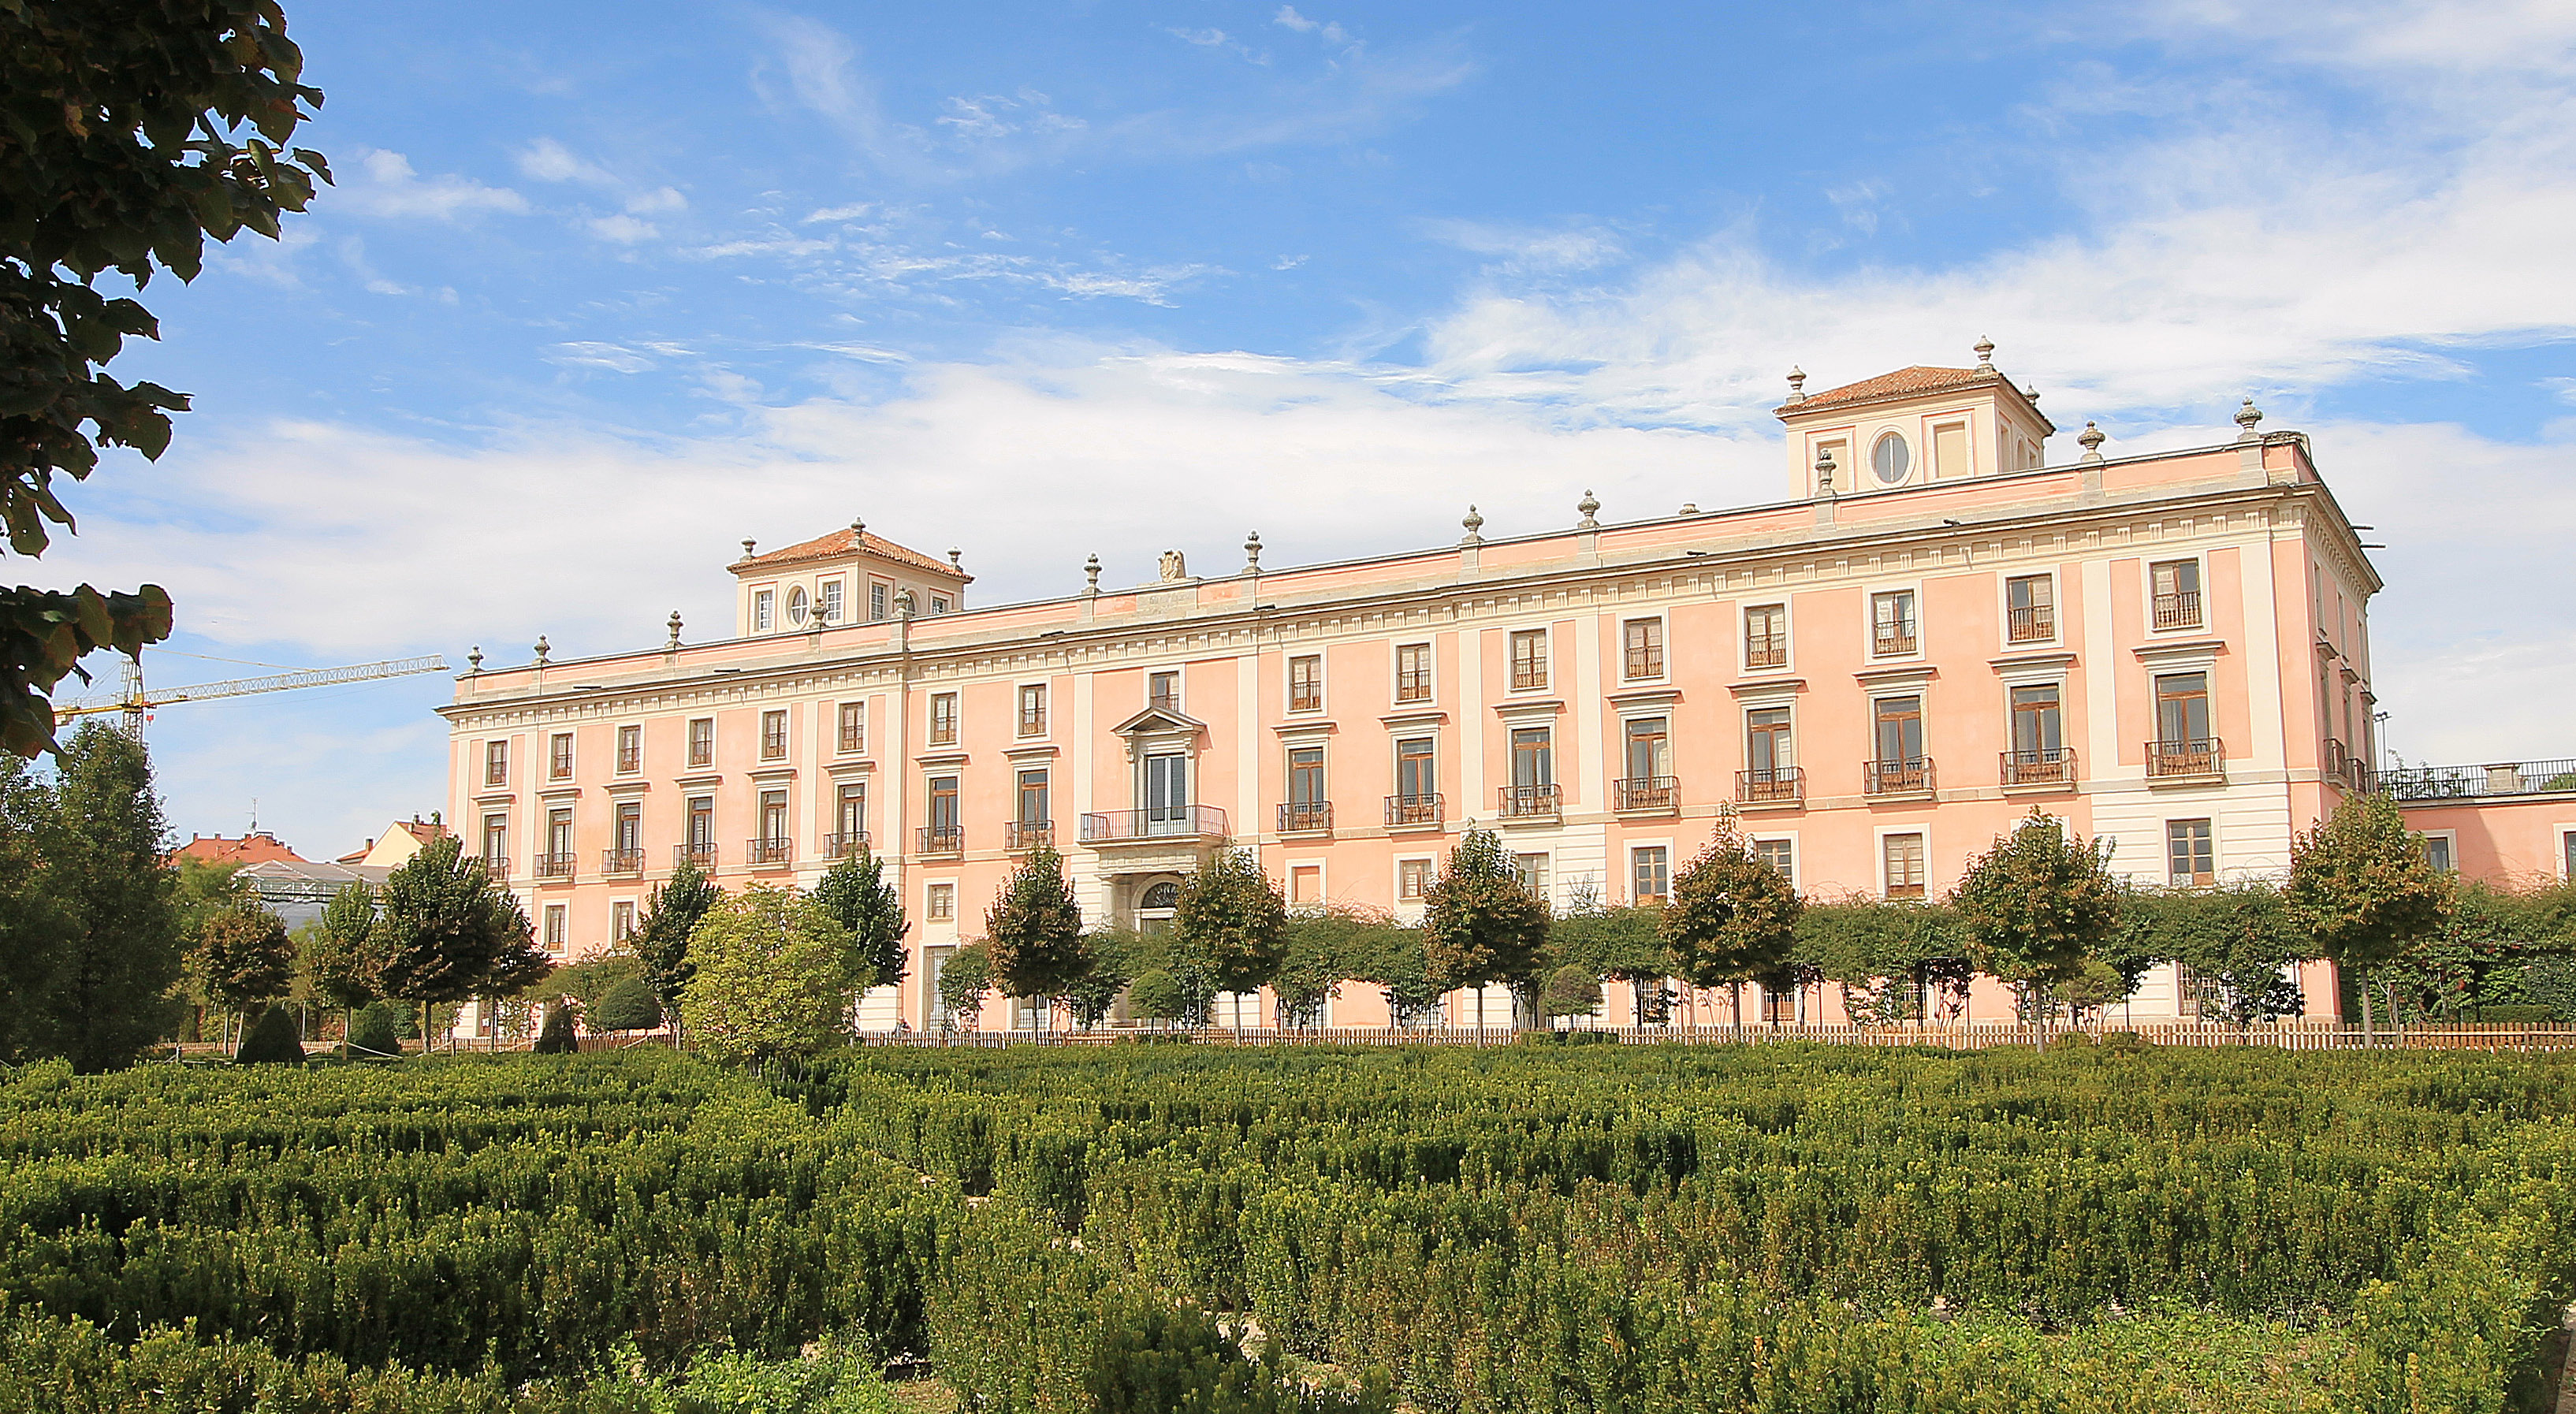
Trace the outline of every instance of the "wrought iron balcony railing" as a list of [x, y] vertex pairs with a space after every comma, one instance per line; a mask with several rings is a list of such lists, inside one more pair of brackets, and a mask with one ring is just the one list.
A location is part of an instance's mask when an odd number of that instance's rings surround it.
[[953, 854], [963, 852], [963, 826], [924, 826], [916, 830], [916, 849], [920, 854]]
[[572, 852], [538, 854], [533, 862], [535, 876], [539, 878], [566, 879], [574, 878], [576, 871], [576, 857]]
[[1005, 835], [1006, 849], [1012, 852], [1022, 852], [1044, 847], [1053, 847], [1056, 842], [1055, 826], [1051, 820], [1005, 822]]
[[1677, 809], [1680, 797], [1677, 778], [1669, 776], [1650, 776], [1614, 779], [1614, 808], [1620, 811], [1656, 811]]
[[1497, 787], [1497, 811], [1503, 818], [1513, 819], [1557, 816], [1561, 810], [1561, 791], [1556, 784], [1539, 785], [1510, 785]]
[[867, 831], [861, 830], [824, 835], [821, 844], [824, 858], [835, 860], [857, 854], [869, 847], [870, 837]]
[[701, 869], [712, 869], [717, 866], [719, 855], [718, 847], [712, 842], [676, 844], [673, 849], [675, 866], [684, 862]]
[[1277, 806], [1277, 828], [1280, 833], [1326, 831], [1332, 828], [1332, 807], [1330, 802], [1286, 802]]
[[2047, 785], [2072, 785], [2076, 779], [2076, 754], [2073, 749], [2060, 747], [2005, 751], [2001, 753], [2001, 783], [2007, 786]]
[[1927, 756], [1889, 760], [1877, 760], [1864, 762], [1864, 794], [1875, 795], [1929, 792], [1934, 789], [1933, 760]]
[[1438, 826], [1445, 820], [1445, 795], [1433, 794], [1398, 794], [1385, 797], [1385, 823], [1390, 826]]
[[643, 868], [644, 851], [640, 849], [620, 849], [612, 848], [603, 851], [602, 872], [613, 875], [642, 873]]
[[507, 879], [511, 872], [511, 860], [505, 855], [484, 855], [481, 860], [488, 875], [495, 879]]
[[793, 863], [795, 851], [792, 839], [784, 837], [754, 838], [746, 842], [746, 860], [752, 867], [777, 867]]
[[2150, 779], [2161, 778], [2220, 776], [2224, 774], [2223, 744], [2219, 738], [2160, 740], [2146, 743], [2146, 773]]
[[1795, 766], [1742, 769], [1737, 772], [1736, 800], [1741, 803], [1793, 803], [1803, 801], [1805, 793], [1803, 769]]
[[2576, 792], [2576, 759], [2551, 760], [2464, 766], [2400, 766], [2377, 773], [2377, 781], [2399, 800], [2453, 799], [2500, 795]]
[[1228, 834], [1226, 813], [1222, 808], [1201, 805], [1146, 810], [1086, 813], [1080, 817], [1080, 843], [1097, 845], [1129, 843], [1170, 838], [1223, 838]]

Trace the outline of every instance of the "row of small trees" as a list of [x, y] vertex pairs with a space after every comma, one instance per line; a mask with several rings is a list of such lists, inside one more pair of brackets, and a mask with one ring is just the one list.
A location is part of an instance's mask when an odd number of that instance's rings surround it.
[[1976, 858], [1944, 902], [1806, 901], [1727, 822], [1675, 879], [1663, 906], [1619, 909], [1585, 897], [1561, 915], [1526, 887], [1495, 834], [1470, 830], [1449, 854], [1427, 894], [1419, 928], [1400, 928], [1384, 915], [1342, 908], [1293, 915], [1248, 850], [1226, 849], [1183, 885], [1168, 935], [1086, 929], [1061, 858], [1042, 849], [1017, 869], [986, 917], [986, 939], [961, 951], [940, 975], [940, 1004], [949, 1015], [972, 1015], [992, 990], [1063, 1006], [1079, 1026], [1098, 1025], [1123, 993], [1133, 1015], [1204, 1025], [1214, 995], [1270, 986], [1286, 1021], [1313, 1017], [1346, 980], [1383, 985], [1400, 1022], [1422, 1016], [1450, 989], [1506, 985], [1523, 1019], [1597, 1011], [1603, 978], [1636, 985], [1643, 1016], [1668, 1015], [1667, 979], [1729, 992], [1739, 1024], [1743, 983], [1781, 994], [1833, 983], [1856, 1019], [1918, 1019], [1945, 996], [1956, 1007], [1979, 972], [2010, 983], [2027, 1017], [2082, 1013], [2128, 996], [2153, 964], [2179, 959], [2192, 967], [2218, 1016], [2242, 1024], [2299, 1011], [2303, 999], [2282, 970], [2302, 958], [2331, 958], [2358, 976], [2409, 955], [2449, 929], [2464, 897], [2452, 876], [2433, 868], [2389, 798], [2352, 797], [2297, 841], [2284, 883], [2170, 891], [2138, 889], [2112, 873], [2107, 849], [2036, 813]]

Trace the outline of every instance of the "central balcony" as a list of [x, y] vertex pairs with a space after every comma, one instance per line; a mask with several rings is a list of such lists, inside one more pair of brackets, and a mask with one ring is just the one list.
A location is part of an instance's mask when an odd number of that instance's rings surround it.
[[1669, 776], [1619, 778], [1614, 781], [1614, 810], [1628, 813], [1671, 812], [1677, 809], [1680, 799], [1677, 778]]
[[2060, 747], [2000, 752], [2000, 780], [2005, 787], [2047, 786], [2070, 787], [2076, 782], [2076, 754], [2072, 749]]
[[775, 868], [793, 864], [795, 851], [792, 839], [781, 837], [751, 839], [746, 844], [746, 861], [753, 868]]
[[1087, 813], [1080, 817], [1079, 843], [1092, 846], [1111, 846], [1169, 841], [1216, 840], [1228, 837], [1227, 813], [1219, 807], [1192, 805], [1145, 810]]
[[1277, 806], [1277, 829], [1279, 833], [1323, 833], [1332, 830], [1333, 818], [1330, 802], [1288, 802]]
[[535, 876], [541, 879], [570, 880], [576, 875], [576, 856], [570, 852], [538, 854], [533, 861]]
[[1502, 786], [1497, 788], [1497, 811], [1502, 818], [1515, 821], [1554, 820], [1561, 815], [1561, 790], [1556, 784]]
[[1385, 822], [1389, 828], [1440, 828], [1445, 820], [1445, 795], [1433, 794], [1390, 795], [1384, 798]]
[[1864, 794], [1873, 796], [1930, 794], [1934, 788], [1933, 761], [1928, 757], [1908, 758], [1864, 762]]
[[1007, 851], [1016, 853], [1029, 852], [1042, 847], [1053, 848], [1056, 843], [1055, 827], [1051, 820], [1011, 821], [1005, 823], [1005, 845]]
[[627, 849], [610, 848], [603, 852], [602, 872], [609, 875], [636, 875], [643, 871], [644, 852], [641, 848]]
[[2209, 738], [2150, 741], [2145, 747], [2146, 775], [2151, 780], [2182, 781], [2224, 780], [2224, 753], [2221, 738]]
[[1802, 805], [1805, 795], [1803, 768], [1792, 766], [1738, 770], [1736, 774], [1736, 800], [1740, 805]]
[[834, 860], [854, 856], [867, 850], [870, 843], [870, 836], [865, 830], [824, 835], [821, 846], [824, 858]]
[[712, 842], [676, 844], [673, 849], [675, 866], [683, 863], [692, 865], [702, 870], [712, 870], [718, 863], [718, 847]]
[[921, 855], [953, 855], [963, 853], [963, 831], [961, 826], [923, 826], [916, 831], [916, 850]]

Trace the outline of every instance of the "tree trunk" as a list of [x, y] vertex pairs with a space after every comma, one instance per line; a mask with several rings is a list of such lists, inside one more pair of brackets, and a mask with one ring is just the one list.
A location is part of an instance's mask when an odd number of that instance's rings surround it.
[[1735, 978], [1730, 985], [1731, 1008], [1733, 1035], [1731, 1039], [1739, 1041], [1742, 1039], [1742, 997], [1743, 981]]
[[2372, 1048], [2374, 1026], [2373, 1001], [2368, 980], [2364, 977], [2359, 988], [2363, 1016], [2362, 1043], [2364, 1048]]

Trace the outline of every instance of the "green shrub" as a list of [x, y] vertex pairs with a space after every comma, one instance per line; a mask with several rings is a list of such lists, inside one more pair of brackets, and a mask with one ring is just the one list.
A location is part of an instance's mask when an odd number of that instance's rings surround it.
[[2552, 1025], [2556, 1019], [2553, 1007], [2539, 1004], [2509, 1004], [2469, 1008], [2463, 1018], [2471, 1022], [2534, 1025]]
[[396, 1003], [380, 1001], [360, 1009], [354, 1016], [349, 1029], [347, 1052], [354, 1057], [373, 1055], [399, 1055], [405, 1028], [405, 1008]]
[[548, 1006], [545, 1019], [532, 1048], [535, 1054], [570, 1054], [578, 1052], [578, 1039], [571, 1007], [559, 999], [553, 1004]]
[[639, 978], [627, 978], [611, 984], [589, 1008], [586, 1018], [592, 1031], [644, 1030], [659, 1027], [663, 1020], [661, 1007], [648, 986]]
[[264, 1009], [248, 1028], [234, 1058], [240, 1064], [301, 1064], [305, 1058], [294, 1017], [283, 1007], [271, 1006]]

